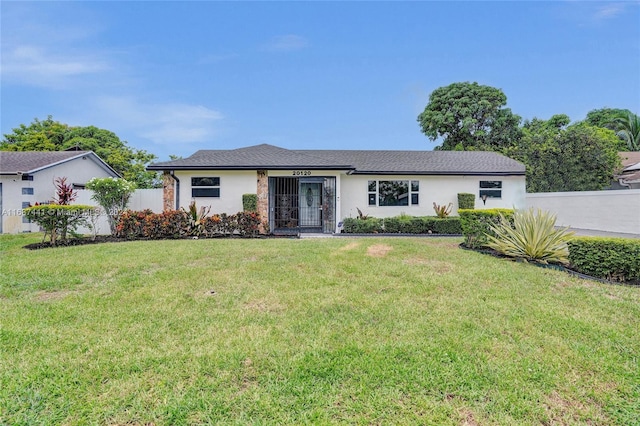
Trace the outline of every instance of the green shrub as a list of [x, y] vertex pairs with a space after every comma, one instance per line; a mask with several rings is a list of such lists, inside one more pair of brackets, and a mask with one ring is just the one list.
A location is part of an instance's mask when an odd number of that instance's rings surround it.
[[459, 217], [440, 218], [432, 216], [417, 217], [402, 215], [394, 217], [381, 219], [375, 218], [362, 219], [348, 218], [344, 220], [343, 229], [345, 233], [388, 233], [392, 234], [396, 233], [409, 234], [462, 234]]
[[487, 246], [507, 256], [527, 260], [532, 260], [545, 264], [550, 263], [568, 264], [568, 253], [567, 242], [574, 235], [565, 228], [555, 229], [556, 216], [547, 212], [531, 208], [523, 211], [517, 209], [513, 215], [513, 219], [509, 220], [501, 215], [499, 224], [489, 227], [494, 235], [487, 235], [488, 241]]
[[501, 214], [512, 223], [513, 217], [513, 209], [485, 209], [483, 210], [459, 210], [458, 212], [460, 217], [461, 229], [465, 239], [464, 246], [471, 248], [480, 248], [485, 246], [488, 241], [487, 235], [494, 235], [490, 228], [493, 225], [497, 225], [500, 221]]
[[449, 217], [441, 219], [433, 220], [432, 224], [433, 224], [432, 232], [436, 234], [458, 235], [462, 233], [461, 221], [459, 217]]
[[106, 177], [108, 178], [92, 178], [86, 184], [86, 188], [93, 191], [92, 199], [96, 201], [105, 210], [109, 224], [111, 233], [116, 234], [116, 229], [120, 214], [125, 210], [129, 200], [136, 188], [136, 184], [120, 178]]
[[377, 218], [369, 218], [365, 219], [353, 218], [346, 218], [343, 222], [343, 229], [345, 233], [378, 233], [382, 232], [382, 220]]
[[475, 195], [470, 193], [459, 193], [457, 194], [458, 204], [458, 208], [459, 210], [464, 209], [474, 209], [475, 207]]
[[51, 245], [56, 245], [59, 241], [66, 241], [68, 233], [76, 236], [75, 232], [79, 226], [90, 226], [89, 222], [91, 215], [95, 213], [96, 207], [85, 205], [70, 205], [46, 204], [25, 208], [24, 213], [28, 219], [36, 223], [44, 229], [45, 233], [45, 238], [49, 235]]
[[640, 280], [640, 240], [632, 239], [595, 237], [576, 237], [568, 242], [569, 252], [569, 260], [571, 267], [577, 271], [594, 277], [620, 281], [627, 281]]
[[243, 210], [245, 212], [257, 212], [257, 203], [258, 199], [257, 194], [243, 194], [242, 196]]

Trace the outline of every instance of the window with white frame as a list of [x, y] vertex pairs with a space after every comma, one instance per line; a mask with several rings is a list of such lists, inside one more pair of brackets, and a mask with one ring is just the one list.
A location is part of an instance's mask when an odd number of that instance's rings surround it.
[[207, 197], [220, 198], [220, 177], [191, 177], [192, 195], [193, 198], [200, 197]]
[[399, 180], [372, 180], [368, 182], [368, 204], [371, 206], [398, 206], [419, 205], [419, 181]]

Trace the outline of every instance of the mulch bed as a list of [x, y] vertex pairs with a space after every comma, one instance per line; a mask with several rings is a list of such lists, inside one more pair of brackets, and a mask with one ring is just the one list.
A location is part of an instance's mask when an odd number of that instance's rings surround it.
[[109, 243], [131, 241], [129, 240], [108, 235], [99, 235], [94, 238], [90, 237], [75, 238], [71, 238], [64, 241], [58, 241], [54, 247], [49, 241], [42, 242], [29, 244], [24, 246], [24, 248], [31, 250], [60, 247], [78, 246], [82, 245], [93, 244]]
[[30, 250], [34, 250], [61, 247], [79, 246], [92, 244], [111, 243], [138, 241], [180, 240], [207, 239], [237, 238], [248, 239], [256, 238], [260, 239], [269, 238], [297, 238], [297, 236], [287, 235], [249, 235], [245, 236], [237, 235], [218, 235], [210, 237], [203, 237], [199, 238], [191, 236], [187, 236], [179, 238], [152, 239], [148, 238], [129, 239], [116, 237], [109, 235], [99, 235], [94, 238], [90, 237], [70, 238], [65, 241], [57, 241], [55, 246], [52, 246], [49, 241], [34, 243], [23, 246], [23, 248]]
[[565, 266], [557, 264], [544, 264], [532, 261], [526, 262], [521, 259], [517, 259], [506, 256], [494, 250], [488, 248], [478, 249], [470, 248], [461, 243], [459, 247], [465, 250], [474, 251], [482, 254], [489, 255], [503, 259], [516, 262], [527, 263], [531, 265], [546, 269], [551, 269], [563, 271], [579, 278], [591, 280], [609, 284], [628, 286], [635, 287], [640, 287], [640, 280], [620, 281], [614, 281], [591, 276], [577, 271], [571, 268], [571, 266]]

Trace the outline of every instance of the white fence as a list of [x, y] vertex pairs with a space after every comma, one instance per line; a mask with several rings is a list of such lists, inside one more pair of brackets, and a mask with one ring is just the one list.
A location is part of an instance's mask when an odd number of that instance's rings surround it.
[[610, 232], [636, 234], [640, 234], [640, 189], [618, 190], [571, 192], [539, 193], [526, 193], [526, 207], [532, 207], [551, 212], [557, 214], [557, 224], [563, 226], [569, 226], [573, 228]]
[[[156, 188], [154, 189], [138, 189], [133, 193], [127, 207], [132, 210], [142, 210], [149, 209], [157, 213], [163, 212], [163, 188]], [[91, 199], [92, 191], [88, 190], [78, 190], [78, 196], [73, 204], [96, 205], [97, 203]], [[110, 229], [106, 215], [103, 213], [96, 222], [97, 234], [110, 234]], [[91, 230], [81, 228], [77, 231], [81, 233], [91, 233]]]

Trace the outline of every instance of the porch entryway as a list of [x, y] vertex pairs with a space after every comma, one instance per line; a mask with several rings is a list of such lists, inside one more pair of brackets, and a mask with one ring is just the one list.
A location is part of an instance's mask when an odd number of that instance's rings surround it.
[[269, 177], [269, 224], [272, 231], [276, 234], [318, 233], [333, 233], [335, 229], [335, 177]]

